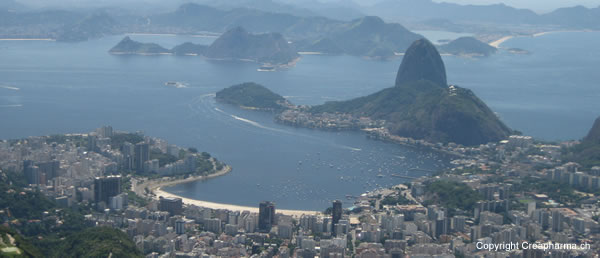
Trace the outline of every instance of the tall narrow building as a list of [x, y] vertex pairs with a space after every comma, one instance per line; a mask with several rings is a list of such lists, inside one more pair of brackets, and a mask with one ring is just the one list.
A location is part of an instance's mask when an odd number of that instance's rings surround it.
[[141, 142], [135, 145], [135, 157], [134, 161], [135, 165], [135, 170], [138, 171], [142, 171], [144, 167], [144, 162], [148, 161], [150, 157], [149, 143]]
[[334, 230], [335, 224], [338, 224], [342, 217], [342, 202], [339, 200], [335, 200], [334, 202], [333, 200], [332, 215], [332, 222], [331, 226], [332, 228], [332, 232], [336, 232]]
[[121, 153], [123, 154], [123, 162], [122, 167], [126, 170], [131, 170], [129, 171], [135, 170], [135, 145], [131, 143], [127, 142], [124, 142], [121, 149]]
[[260, 203], [259, 208], [259, 231], [264, 232], [268, 232], [272, 229], [271, 228], [275, 223], [275, 204], [271, 202], [267, 201], [265, 201]]

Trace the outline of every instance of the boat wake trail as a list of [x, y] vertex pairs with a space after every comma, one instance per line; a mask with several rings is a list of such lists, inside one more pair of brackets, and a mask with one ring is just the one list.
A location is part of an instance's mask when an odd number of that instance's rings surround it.
[[295, 135], [299, 135], [291, 132], [280, 129], [265, 126], [257, 122], [244, 118], [231, 114], [227, 113], [220, 109], [216, 107], [214, 107], [214, 111], [215, 110], [229, 116], [234, 119], [249, 124], [258, 128], [283, 133]]
[[21, 89], [16, 87], [5, 85], [0, 85], [0, 88], [9, 89], [9, 90], [13, 90], [17, 91]]
[[[196, 101], [189, 106], [195, 113], [206, 112], [206, 110], [212, 110], [216, 112], [229, 117], [235, 120], [235, 121], [239, 121], [257, 128], [283, 134], [285, 134], [307, 138], [319, 143], [324, 143], [322, 138], [304, 134], [293, 132], [287, 130], [266, 126], [258, 122], [242, 117], [232, 114], [226, 112], [215, 106], [211, 99], [216, 95], [214, 94], [206, 94], [198, 97]], [[334, 147], [348, 150], [353, 151], [361, 151], [362, 149], [334, 143], [330, 143], [329, 145]]]

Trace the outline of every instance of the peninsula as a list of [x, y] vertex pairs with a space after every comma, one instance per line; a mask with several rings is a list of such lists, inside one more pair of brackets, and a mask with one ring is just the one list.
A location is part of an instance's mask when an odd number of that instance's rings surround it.
[[[513, 133], [472, 91], [455, 85], [448, 86], [444, 64], [436, 48], [427, 40], [421, 39], [414, 42], [408, 49], [398, 71], [395, 86], [380, 91], [367, 96], [345, 101], [334, 101], [315, 106], [289, 106], [277, 115], [276, 120], [286, 124], [307, 127], [342, 130], [354, 130], [361, 129], [369, 131], [376, 138], [390, 139], [396, 137], [402, 137], [434, 143], [453, 143], [465, 145], [477, 145], [501, 140]], [[268, 102], [274, 93], [265, 91], [252, 97], [254, 102]], [[243, 88], [252, 89], [249, 85], [233, 86], [239, 91]], [[221, 99], [231, 103], [236, 100], [222, 95]], [[232, 91], [225, 88], [225, 92]]]

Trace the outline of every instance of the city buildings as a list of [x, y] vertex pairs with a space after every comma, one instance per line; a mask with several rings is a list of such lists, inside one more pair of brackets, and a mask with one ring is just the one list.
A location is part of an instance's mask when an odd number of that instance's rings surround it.
[[[181, 198], [158, 198], [148, 189], [133, 187], [139, 182], [154, 182], [150, 178], [138, 175], [129, 169], [135, 167], [138, 154], [148, 151], [178, 154], [179, 160], [158, 168], [157, 176], [187, 175], [196, 169], [193, 164], [201, 157], [157, 139], [129, 134], [142, 142], [134, 145], [125, 141], [117, 148], [110, 145], [110, 128], [95, 131], [95, 151], [88, 151], [88, 134], [74, 135], [66, 143], [56, 144], [41, 136], [0, 145], [0, 177], [8, 170], [20, 172], [27, 184], [22, 194], [40, 192], [56, 202], [61, 208], [70, 209], [76, 205], [94, 207], [85, 216], [86, 224], [116, 228], [124, 232], [147, 257], [346, 257], [491, 257], [495, 258], [550, 257], [597, 257], [600, 247], [599, 203], [594, 191], [596, 177], [600, 175], [599, 167], [586, 169], [577, 164], [565, 163], [554, 158], [554, 154], [541, 151], [556, 148], [531, 142], [527, 137], [514, 137], [502, 142], [470, 147], [456, 145], [439, 147], [463, 155], [452, 160], [453, 167], [437, 175], [420, 177], [405, 185], [376, 189], [343, 202], [353, 202], [352, 208], [344, 210], [340, 200], [333, 201], [330, 215], [315, 213], [294, 216], [277, 213], [274, 203], [266, 201], [259, 203], [258, 211], [215, 209], [185, 204]], [[496, 251], [485, 250], [477, 246], [499, 243], [556, 244], [576, 244], [585, 248], [569, 250], [540, 250], [504, 249]], [[441, 188], [457, 190], [451, 194], [474, 198], [462, 207], [463, 199], [453, 200], [453, 207], [442, 201], [453, 196], [431, 186], [437, 182], [444, 182]], [[0, 210], [0, 224], [15, 225], [7, 210]], [[57, 219], [49, 216], [44, 218], [45, 224]], [[159, 178], [158, 183], [172, 178]], [[388, 200], [404, 200], [397, 204]], [[119, 171], [127, 171], [119, 177]], [[122, 133], [113, 131], [112, 136]], [[32, 220], [25, 223], [40, 223]]]
[[271, 202], [267, 201], [264, 201], [260, 203], [259, 208], [259, 216], [258, 227], [261, 232], [268, 232], [272, 229], [271, 228], [275, 223], [275, 204]]
[[103, 202], [108, 205], [110, 203], [109, 198], [116, 196], [121, 193], [121, 175], [112, 175], [114, 176], [98, 177], [94, 178], [94, 200], [97, 202]]

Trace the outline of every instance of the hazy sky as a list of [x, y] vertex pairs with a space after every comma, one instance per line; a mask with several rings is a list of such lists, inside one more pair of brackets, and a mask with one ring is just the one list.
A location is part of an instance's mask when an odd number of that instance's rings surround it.
[[[510, 6], [530, 9], [540, 13], [548, 12], [561, 7], [569, 7], [578, 5], [582, 5], [588, 7], [596, 7], [600, 6], [600, 0], [432, 0], [438, 2], [450, 2], [462, 4], [478, 4], [476, 5], [503, 3]], [[112, 4], [119, 4], [140, 2], [153, 3], [159, 3], [163, 5], [167, 3], [190, 2], [195, 0], [111, 0], [16, 0], [19, 2], [32, 5], [43, 6], [53, 5], [74, 6], [89, 5], [90, 3], [94, 6]], [[326, 2], [354, 1], [360, 4], [369, 5], [385, 0], [319, 0], [317, 1]], [[302, 3], [307, 0], [272, 0], [274, 1]], [[220, 0], [226, 2], [229, 0]]]
[[[527, 8], [539, 13], [545, 12], [549, 12], [555, 9], [563, 7], [570, 7], [578, 5], [582, 5], [588, 7], [596, 7], [600, 6], [600, 0], [432, 0], [436, 2], [449, 2], [461, 4], [469, 4], [482, 5], [502, 3], [511, 6], [519, 8]], [[370, 5], [371, 4], [388, 0], [353, 0], [360, 4]], [[348, 1], [350, 0], [319, 0], [325, 2]], [[287, 0], [291, 2], [295, 0]]]
[[531, 9], [537, 12], [547, 12], [562, 7], [569, 7], [578, 5], [582, 5], [588, 7], [596, 7], [600, 6], [600, 0], [433, 0], [439, 2], [451, 2], [463, 4], [488, 4], [503, 3], [507, 5], [520, 8], [524, 8]]

